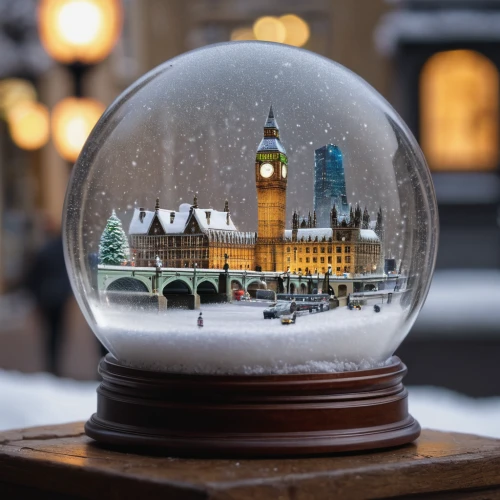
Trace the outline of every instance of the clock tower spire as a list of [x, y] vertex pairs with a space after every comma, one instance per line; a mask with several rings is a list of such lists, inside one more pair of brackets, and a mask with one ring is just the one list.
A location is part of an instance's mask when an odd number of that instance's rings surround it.
[[285, 149], [281, 143], [279, 128], [271, 105], [267, 119], [264, 126], [264, 136], [259, 145], [257, 150], [255, 168], [258, 208], [258, 220], [256, 254], [256, 265], [266, 271], [283, 271], [284, 266], [282, 250], [275, 244], [283, 242], [286, 219], [286, 194], [288, 167], [288, 160]]

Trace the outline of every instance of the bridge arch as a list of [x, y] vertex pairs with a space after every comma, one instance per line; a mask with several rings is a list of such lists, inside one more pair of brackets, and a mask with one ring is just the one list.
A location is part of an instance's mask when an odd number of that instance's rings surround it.
[[144, 308], [152, 305], [150, 291], [147, 284], [142, 281], [132, 277], [118, 277], [107, 284], [105, 294], [107, 302], [116, 305], [121, 305], [136, 308]]
[[240, 278], [232, 277], [231, 280], [231, 289], [235, 289], [239, 290], [243, 289], [243, 285], [242, 280], [238, 279]]
[[[185, 294], [183, 293], [193, 294], [193, 286], [191, 282], [187, 277], [181, 276], [171, 276], [164, 281], [161, 285], [161, 292], [164, 296], [169, 293], [178, 293]], [[174, 291], [178, 289], [178, 292]]]
[[218, 286], [216, 282], [214, 280], [210, 279], [203, 279], [198, 282], [197, 287], [197, 293], [201, 295], [203, 294], [207, 295], [208, 294], [217, 294], [218, 292]]
[[[127, 281], [129, 280], [136, 281], [142, 283], [146, 288], [147, 292], [152, 292], [151, 284], [151, 280], [146, 277], [140, 276], [122, 276], [119, 275], [107, 278], [105, 282], [105, 288], [107, 291], [113, 283], [119, 282], [122, 284], [129, 283], [131, 288], [133, 286], [132, 282]], [[127, 280], [125, 281], [119, 281], [121, 280]], [[119, 288], [119, 284], [114, 286], [118, 286]]]

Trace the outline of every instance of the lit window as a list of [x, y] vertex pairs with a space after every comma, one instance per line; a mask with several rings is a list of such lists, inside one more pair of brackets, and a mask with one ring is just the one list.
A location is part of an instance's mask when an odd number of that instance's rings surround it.
[[420, 135], [422, 147], [432, 170], [491, 170], [497, 167], [498, 159], [499, 83], [498, 72], [494, 64], [485, 56], [477, 52], [469, 50], [452, 50], [438, 53], [432, 56], [423, 67], [420, 78]]

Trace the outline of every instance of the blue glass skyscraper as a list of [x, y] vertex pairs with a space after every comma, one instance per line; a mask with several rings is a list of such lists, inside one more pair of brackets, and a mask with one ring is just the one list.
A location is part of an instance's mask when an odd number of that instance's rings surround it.
[[343, 156], [339, 147], [335, 145], [329, 144], [315, 150], [314, 202], [314, 207], [317, 217], [317, 223], [319, 227], [330, 227], [330, 212], [334, 204], [336, 204], [338, 215], [343, 216], [347, 215], [349, 210], [347, 199], [344, 168], [343, 163]]

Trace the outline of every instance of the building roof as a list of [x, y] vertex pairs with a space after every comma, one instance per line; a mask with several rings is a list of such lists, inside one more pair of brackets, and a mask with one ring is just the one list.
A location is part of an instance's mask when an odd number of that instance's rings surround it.
[[[300, 228], [297, 232], [297, 240], [301, 240], [303, 237], [307, 242], [309, 235], [314, 242], [317, 236], [319, 242], [324, 238], [327, 240], [333, 236], [333, 230], [330, 228]], [[379, 238], [373, 230], [369, 229], [360, 229], [359, 237], [361, 241], [379, 242]], [[285, 230], [285, 240], [291, 240], [292, 236], [292, 230]]]
[[366, 241], [379, 242], [379, 238], [377, 234], [371, 229], [360, 229], [360, 238], [361, 240]]
[[271, 104], [269, 112], [268, 117], [265, 124], [265, 128], [274, 128], [279, 129], [277, 122], [274, 116], [272, 105]]
[[[310, 235], [312, 241], [317, 237], [320, 242], [323, 238], [323, 237], [327, 240], [332, 237], [333, 233], [332, 228], [300, 228], [297, 232], [297, 239], [300, 240], [304, 237], [304, 240], [308, 240]], [[292, 239], [292, 230], [285, 230], [285, 239]]]
[[282, 145], [279, 139], [274, 137], [264, 137], [261, 141], [258, 147], [257, 152], [268, 151], [278, 151], [286, 155], [286, 150]]
[[[229, 215], [229, 224], [227, 224], [227, 212], [219, 211], [209, 208], [205, 209], [197, 208], [193, 208], [193, 214], [201, 230], [204, 232], [211, 230], [226, 231], [238, 231]], [[163, 229], [166, 234], [181, 234], [185, 232], [186, 226], [191, 215], [191, 211], [182, 206], [179, 211], [163, 209], [158, 209], [158, 217]], [[136, 208], [129, 226], [129, 235], [144, 235], [148, 233], [154, 218], [155, 212], [145, 210], [145, 214], [142, 223], [140, 219], [140, 210]], [[171, 223], [171, 212], [176, 213]], [[207, 214], [211, 215], [209, 223]]]

